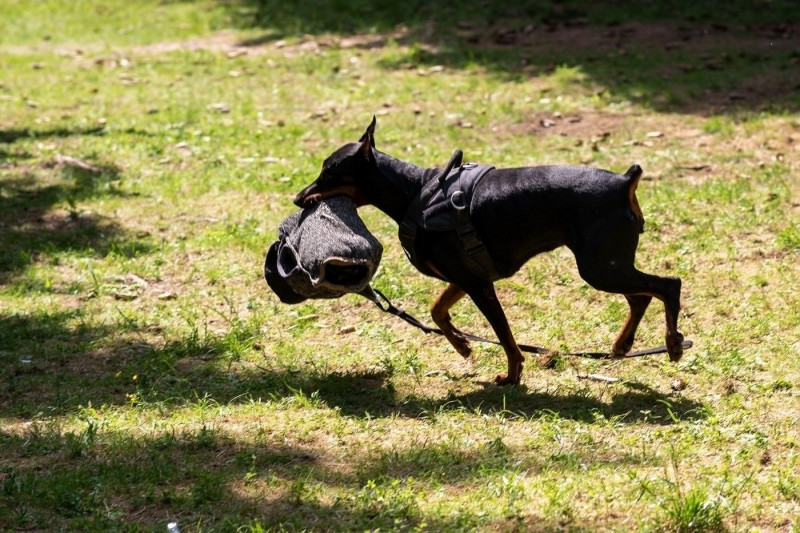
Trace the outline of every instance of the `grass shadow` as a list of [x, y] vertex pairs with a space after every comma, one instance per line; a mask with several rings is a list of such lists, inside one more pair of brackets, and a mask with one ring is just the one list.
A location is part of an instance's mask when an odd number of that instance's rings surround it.
[[75, 128], [60, 127], [43, 130], [28, 128], [10, 128], [0, 130], [0, 143], [12, 144], [20, 140], [33, 139], [60, 138], [65, 138], [74, 136], [101, 135], [105, 133], [105, 126], [93, 126], [95, 127]]
[[[0, 446], [5, 452], [0, 464], [0, 503], [10, 510], [0, 516], [0, 529], [34, 529], [46, 527], [55, 517], [74, 530], [100, 530], [125, 522], [156, 527], [180, 517], [202, 516], [209, 528], [237, 527], [253, 519], [300, 530], [326, 523], [332, 528], [391, 529], [421, 525], [442, 530], [475, 528], [486, 521], [468, 512], [458, 516], [425, 516], [404, 480], [423, 477], [454, 486], [468, 486], [510, 471], [573, 470], [583, 463], [628, 468], [644, 460], [632, 453], [601, 453], [593, 446], [523, 455], [496, 438], [467, 448], [436, 441], [409, 442], [396, 449], [376, 448], [356, 457], [345, 469], [327, 457], [329, 444], [275, 439], [267, 422], [246, 439], [217, 429], [197, 411], [171, 431], [109, 427], [101, 411], [121, 404], [167, 414], [178, 408], [198, 408], [245, 404], [258, 399], [303, 406], [307, 410], [336, 408], [342, 415], [363, 421], [379, 418], [434, 418], [455, 413], [545, 425], [566, 419], [591, 424], [642, 424], [656, 427], [703, 417], [704, 406], [687, 398], [664, 395], [643, 384], [616, 385], [609, 401], [602, 401], [593, 393], [530, 392], [526, 387], [500, 388], [487, 384], [483, 389], [442, 398], [397, 393], [387, 372], [330, 373], [289, 368], [251, 368], [246, 371], [230, 371], [238, 349], [252, 349], [258, 326], [238, 325], [222, 336], [195, 330], [167, 344], [149, 340], [150, 326], [129, 321], [93, 323], [85, 310], [79, 309], [33, 314], [0, 314]], [[345, 499], [327, 498], [328, 488], [352, 494]], [[71, 414], [74, 424], [64, 429], [59, 418]], [[250, 484], [257, 493], [268, 499], [250, 497]]]
[[[259, 510], [259, 504], [245, 501], [231, 486], [253, 471], [266, 478], [270, 472], [278, 472], [282, 478], [300, 474], [304, 469], [317, 467], [312, 453], [294, 449], [247, 446], [206, 426], [158, 436], [134, 436], [106, 428], [88, 411], [82, 428], [66, 430], [49, 424], [34, 422], [22, 433], [0, 431], [0, 442], [5, 456], [22, 459], [13, 463], [0, 462], [0, 503], [8, 505], [0, 516], [0, 530], [47, 530], [55, 518], [75, 531], [98, 531], [125, 525], [128, 531], [132, 523], [165, 529], [168, 522], [191, 513], [201, 513], [221, 527], [227, 520], [245, 522]], [[41, 469], [47, 469], [49, 475], [41, 476]]]
[[[486, 522], [468, 510], [458, 516], [425, 515], [402, 478], [387, 477], [401, 472], [377, 472], [367, 456], [359, 460], [353, 472], [343, 472], [323, 460], [324, 449], [243, 442], [205, 426], [156, 436], [130, 434], [107, 428], [88, 411], [81, 427], [69, 430], [34, 422], [23, 433], [0, 431], [0, 445], [4, 450], [4, 457], [18, 459], [13, 462], [0, 461], [0, 502], [6, 511], [0, 515], [0, 527], [4, 530], [47, 530], [56, 519], [61, 526], [76, 531], [103, 531], [109, 529], [131, 531], [165, 529], [168, 522], [177, 521], [182, 528], [201, 518], [203, 531], [234, 531], [247, 523], [279, 528], [291, 531], [318, 530], [324, 522], [326, 530], [413, 530], [416, 526], [428, 530], [443, 531], [464, 530]], [[486, 475], [476, 457], [463, 467], [477, 476]], [[330, 498], [344, 487], [356, 495], [350, 498]]]
[[[423, 523], [436, 530], [468, 529], [487, 524], [485, 520], [466, 511], [458, 516], [427, 516], [413, 497], [413, 479], [425, 478], [449, 486], [468, 487], [510, 472], [572, 471], [587, 463], [612, 469], [629, 468], [651, 459], [627, 452], [598, 450], [596, 446], [557, 447], [537, 453], [520, 453], [497, 438], [468, 446], [424, 439], [388, 449], [377, 447], [357, 456], [345, 467], [329, 459], [326, 442], [275, 439], [267, 422], [247, 438], [217, 429], [202, 416], [193, 416], [170, 431], [109, 427], [101, 411], [119, 404], [170, 413], [175, 407], [237, 405], [261, 399], [319, 408], [337, 408], [345, 416], [363, 420], [403, 417], [433, 419], [459, 413], [544, 425], [569, 420], [592, 424], [641, 424], [659, 426], [703, 416], [703, 406], [688, 399], [663, 395], [642, 384], [620, 390], [604, 403], [591, 395], [531, 392], [524, 387], [498, 388], [487, 384], [485, 389], [438, 399], [415, 394], [401, 396], [392, 388], [390, 375], [378, 372], [315, 374], [273, 369], [231, 374], [221, 365], [232, 343], [228, 337], [194, 333], [161, 347], [142, 340], [146, 326], [125, 330], [116, 324], [87, 326], [82, 310], [34, 315], [0, 315], [0, 336], [6, 349], [0, 354], [0, 441], [5, 456], [0, 462], [0, 502], [10, 511], [0, 516], [0, 529], [42, 529], [55, 518], [74, 530], [99, 530], [123, 523], [160, 528], [167, 522], [201, 515], [206, 527], [222, 530], [252, 521], [302, 530], [324, 524], [333, 529], [410, 529]], [[65, 428], [57, 420], [61, 414], [72, 414], [75, 424]], [[351, 495], [342, 499], [326, 497], [343, 489]]]
[[[11, 155], [3, 158], [3, 174], [0, 178], [0, 237], [4, 248], [0, 263], [0, 283], [8, 283], [42, 256], [68, 252], [103, 256], [127, 238], [126, 234], [116, 221], [96, 213], [82, 211], [78, 206], [79, 202], [102, 196], [125, 196], [117, 186], [121, 178], [121, 170], [116, 166], [59, 155], [42, 163], [28, 163], [29, 155], [14, 150], [2, 152]], [[9, 144], [21, 139], [101, 134], [102, 130], [97, 128], [72, 130], [60, 129], [40, 131], [26, 130], [0, 130], [0, 139]], [[145, 251], [142, 244], [139, 251]]]
[[703, 404], [681, 396], [664, 394], [641, 384], [635, 384], [611, 395], [611, 401], [602, 401], [591, 393], [531, 392], [524, 385], [513, 388], [505, 388], [486, 383], [484, 389], [463, 394], [451, 394], [444, 400], [415, 395], [399, 396], [388, 381], [383, 381], [380, 376], [371, 373], [366, 375], [352, 374], [346, 375], [334, 374], [312, 378], [304, 382], [295, 381], [293, 388], [316, 393], [328, 406], [338, 408], [343, 414], [359, 418], [403, 416], [413, 418], [435, 416], [439, 414], [457, 411], [488, 414], [511, 419], [536, 419], [554, 414], [561, 418], [586, 423], [606, 423], [610, 421], [627, 424], [644, 423], [655, 425], [669, 425], [681, 420], [696, 420], [706, 417]]
[[[88, 325], [84, 310], [77, 310], [28, 315], [0, 314], [0, 337], [4, 342], [3, 356], [7, 361], [0, 369], [0, 410], [0, 416], [25, 418], [44, 411], [56, 414], [74, 413], [88, 404], [114, 405], [137, 404], [164, 407], [187, 405], [208, 398], [219, 404], [237, 404], [251, 401], [292, 399], [313, 406], [335, 408], [344, 416], [362, 419], [395, 417], [422, 418], [460, 411], [512, 419], [537, 419], [554, 415], [577, 422], [664, 425], [705, 417], [705, 406], [684, 396], [664, 394], [642, 383], [622, 384], [599, 396], [591, 389], [574, 392], [533, 392], [524, 386], [505, 388], [489, 384], [467, 393], [450, 393], [446, 398], [397, 392], [389, 373], [372, 371], [340, 373], [277, 367], [242, 369], [235, 363], [240, 354], [253, 348], [259, 324], [237, 325], [221, 336], [193, 329], [182, 338], [159, 345], [153, 343], [149, 325], [130, 323], [122, 317], [119, 324]], [[113, 341], [107, 336], [114, 330]]]
[[[108, 251], [111, 243], [122, 235], [123, 231], [116, 222], [100, 215], [92, 213], [81, 213], [74, 208], [75, 202], [87, 193], [80, 185], [69, 186], [55, 185], [38, 186], [31, 177], [13, 181], [4, 180], [0, 185], [4, 193], [0, 198], [0, 232], [2, 236], [4, 251], [0, 264], [0, 283], [7, 283], [37, 260], [41, 254], [50, 254], [67, 251], [102, 255]], [[73, 208], [68, 211], [53, 211], [61, 203]]]
[[[268, 30], [265, 34], [241, 44], [256, 46], [280, 39], [335, 34], [346, 36], [377, 32], [387, 35], [382, 44], [392, 40], [409, 45], [407, 54], [382, 61], [386, 69], [429, 67], [435, 65], [457, 68], [480, 66], [493, 75], [522, 80], [558, 70], [570, 78], [563, 91], [570, 91], [569, 83], [599, 85], [598, 96], [613, 100], [626, 99], [661, 111], [702, 114], [768, 110], [792, 112], [800, 109], [800, 55], [800, 14], [791, 0], [778, 0], [765, 4], [740, 0], [722, 5], [708, 2], [673, 1], [629, 4], [615, 1], [595, 2], [576, 0], [563, 2], [502, 0], [498, 2], [470, 0], [456, 4], [444, 1], [345, 3], [334, 0], [301, 0], [288, 4], [274, 0], [243, 0], [234, 17], [238, 26]], [[349, 39], [347, 46], [359, 46], [360, 40]], [[365, 48], [372, 48], [376, 43], [365, 41]]]
[[105, 387], [113, 373], [111, 365], [103, 372], [94, 365], [91, 355], [94, 344], [111, 334], [116, 329], [113, 325], [87, 326], [85, 314], [80, 308], [68, 311], [45, 312], [33, 314], [0, 314], [0, 343], [3, 347], [0, 353], [0, 418], [31, 418], [42, 412], [57, 414], [71, 412], [94, 401], [103, 402], [111, 397], [104, 395]]

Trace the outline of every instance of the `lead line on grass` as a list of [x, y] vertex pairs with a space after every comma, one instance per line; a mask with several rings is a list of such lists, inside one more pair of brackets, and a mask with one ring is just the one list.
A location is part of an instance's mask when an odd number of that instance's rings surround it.
[[611, 383], [619, 382], [621, 380], [618, 378], [612, 377], [596, 374], [588, 374], [584, 375], [578, 374], [577, 377], [579, 379], [587, 379], [591, 380], [596, 381]]

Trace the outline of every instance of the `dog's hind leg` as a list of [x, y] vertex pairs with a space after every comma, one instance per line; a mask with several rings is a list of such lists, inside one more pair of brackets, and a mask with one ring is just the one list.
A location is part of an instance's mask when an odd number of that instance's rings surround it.
[[632, 344], [636, 329], [652, 296], [661, 300], [665, 306], [666, 329], [666, 344], [671, 361], [678, 361], [682, 355], [683, 336], [677, 328], [680, 305], [681, 279], [674, 277], [662, 277], [641, 272], [634, 266], [635, 252], [638, 245], [638, 227], [630, 224], [626, 218], [612, 216], [595, 224], [592, 231], [586, 233], [571, 246], [582, 278], [597, 290], [625, 295], [631, 307], [630, 316], [614, 344], [613, 355], [619, 355], [628, 348], [628, 343]]
[[459, 354], [466, 358], [470, 356], [472, 350], [470, 342], [464, 337], [463, 333], [456, 328], [452, 323], [449, 311], [451, 307], [461, 299], [466, 294], [465, 291], [455, 284], [449, 284], [433, 305], [431, 309], [431, 315], [433, 320], [439, 327], [446, 338], [453, 346]]
[[617, 357], [623, 356], [631, 350], [635, 339], [635, 334], [648, 306], [653, 298], [648, 295], [625, 295], [630, 307], [629, 315], [625, 323], [613, 345], [612, 352], [612, 356]]
[[508, 368], [507, 373], [496, 376], [494, 382], [498, 385], [519, 385], [524, 359], [511, 330], [504, 312], [491, 282], [482, 282], [467, 289], [467, 293], [491, 325], [507, 356]]
[[657, 276], [641, 272], [633, 266], [588, 272], [581, 268], [579, 259], [579, 269], [584, 280], [598, 290], [625, 295], [631, 306], [631, 312], [627, 321], [614, 344], [611, 354], [618, 356], [628, 352], [632, 344], [636, 329], [651, 298], [655, 297], [663, 302], [665, 310], [666, 328], [666, 345], [671, 361], [679, 361], [683, 352], [682, 343], [684, 338], [677, 328], [677, 323], [680, 307], [681, 280], [678, 278]]

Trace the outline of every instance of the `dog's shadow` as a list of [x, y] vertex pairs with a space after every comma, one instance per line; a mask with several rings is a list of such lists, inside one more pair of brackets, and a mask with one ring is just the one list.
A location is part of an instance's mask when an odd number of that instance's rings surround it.
[[623, 382], [609, 386], [607, 391], [598, 387], [574, 388], [568, 392], [559, 388], [552, 391], [533, 390], [524, 385], [513, 387], [499, 387], [489, 382], [477, 382], [482, 388], [463, 393], [452, 392], [443, 398], [428, 396], [422, 393], [403, 394], [396, 391], [387, 373], [371, 372], [367, 373], [336, 373], [315, 376], [302, 385], [304, 390], [312, 391], [330, 407], [336, 408], [345, 416], [373, 418], [399, 416], [414, 418], [426, 417], [458, 411], [477, 413], [512, 419], [535, 419], [552, 416], [587, 423], [607, 423], [669, 425], [684, 420], [698, 420], [706, 417], [707, 410], [705, 405], [680, 394], [663, 393], [649, 385], [638, 382]]

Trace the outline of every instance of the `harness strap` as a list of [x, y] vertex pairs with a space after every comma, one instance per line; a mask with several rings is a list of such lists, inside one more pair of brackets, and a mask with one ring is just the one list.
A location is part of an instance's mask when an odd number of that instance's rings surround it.
[[431, 197], [435, 189], [439, 186], [455, 167], [461, 165], [463, 157], [463, 153], [460, 149], [456, 149], [451, 157], [445, 169], [435, 178], [430, 180], [424, 184], [422, 190], [409, 207], [403, 219], [398, 228], [398, 235], [405, 253], [412, 264], [416, 265], [416, 257], [414, 246], [417, 230], [417, 223], [423, 208], [423, 199]]
[[[429, 180], [411, 204], [398, 228], [398, 235], [405, 253], [412, 264], [418, 267], [415, 246], [418, 227], [422, 224], [427, 230], [428, 219], [422, 221], [422, 216], [427, 204], [437, 193], [437, 189], [446, 187], [445, 180], [450, 177], [456, 167], [460, 167], [455, 178], [457, 180], [454, 188], [442, 189], [450, 197], [445, 199], [449, 204], [452, 226], [446, 229], [455, 231], [469, 260], [473, 262], [486, 278], [492, 281], [500, 278], [493, 259], [479, 237], [477, 231], [472, 223], [470, 208], [472, 192], [479, 182], [493, 167], [479, 166], [473, 163], [462, 164], [463, 152], [456, 148], [447, 166], [437, 177]], [[470, 174], [468, 190], [464, 191], [461, 184], [462, 176], [465, 172]], [[446, 228], [438, 228], [433, 231], [440, 231]]]
[[[372, 302], [382, 311], [393, 315], [420, 329], [427, 334], [434, 333], [441, 335], [445, 334], [438, 328], [434, 328], [426, 325], [411, 315], [393, 305], [389, 299], [380, 291], [368, 285], [360, 294]], [[582, 352], [560, 353], [560, 355], [597, 359], [623, 359], [658, 354], [667, 352], [667, 346], [662, 346], [630, 352], [624, 356], [615, 358], [605, 352]], [[535, 345], [518, 344], [519, 349], [524, 352], [545, 355], [553, 355], [560, 352]], [[468, 333], [462, 333], [465, 338], [472, 341], [497, 345], [501, 345], [500, 342]], [[685, 340], [682, 344], [683, 349], [690, 349], [693, 345], [693, 341]]]
[[[500, 278], [494, 262], [485, 246], [478, 236], [477, 231], [472, 223], [471, 216], [468, 208], [457, 210], [457, 222], [456, 231], [464, 249], [469, 257], [477, 263], [480, 268], [490, 280], [494, 281]], [[475, 180], [476, 185], [492, 167], [485, 167]], [[468, 163], [464, 168], [471, 164]]]

